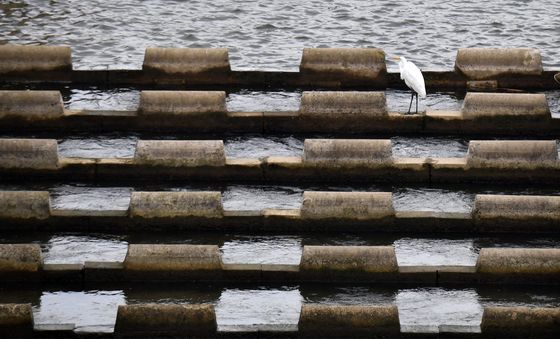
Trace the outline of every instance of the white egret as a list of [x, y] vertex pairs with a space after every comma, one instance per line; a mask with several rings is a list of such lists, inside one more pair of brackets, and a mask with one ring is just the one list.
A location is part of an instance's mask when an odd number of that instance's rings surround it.
[[425, 99], [426, 95], [425, 82], [422, 74], [420, 70], [413, 62], [407, 61], [405, 57], [394, 57], [393, 60], [398, 61], [400, 73], [400, 78], [405, 81], [406, 85], [412, 90], [412, 94], [410, 103], [409, 108], [407, 114], [410, 114], [413, 99], [416, 94], [416, 113], [418, 113], [418, 96]]

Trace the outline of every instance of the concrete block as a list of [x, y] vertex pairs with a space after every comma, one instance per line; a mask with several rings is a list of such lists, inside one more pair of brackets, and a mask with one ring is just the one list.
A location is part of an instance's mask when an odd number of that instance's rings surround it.
[[147, 48], [145, 52], [145, 56], [143, 64], [143, 70], [147, 71], [170, 74], [175, 74], [192, 75], [209, 73], [230, 72], [231, 70], [229, 61], [228, 50], [225, 48]]
[[149, 244], [130, 244], [124, 263], [125, 270], [134, 271], [210, 271], [221, 270], [221, 259], [218, 246], [214, 245], [191, 245], [175, 244], [171, 245]]
[[45, 219], [50, 217], [50, 199], [49, 192], [45, 191], [0, 191], [0, 218], [29, 219]]
[[397, 335], [400, 333], [400, 325], [397, 307], [393, 305], [364, 306], [334, 305], [321, 305], [310, 304], [302, 306], [298, 327], [300, 336], [315, 337], [364, 337], [378, 334]]
[[225, 154], [223, 141], [219, 140], [189, 140], [185, 141], [151, 140], [150, 141], [138, 140], [134, 161], [137, 164], [151, 166], [180, 167], [221, 166], [225, 166]]
[[480, 220], [503, 219], [508, 219], [513, 221], [522, 222], [533, 219], [546, 219], [560, 221], [560, 196], [554, 196], [507, 195], [476, 195], [473, 212], [474, 218]]
[[130, 208], [130, 216], [144, 218], [165, 218], [188, 217], [222, 218], [223, 214], [223, 208], [221, 194], [220, 192], [133, 192], [131, 197]]
[[176, 116], [193, 117], [197, 116], [210, 117], [224, 117], [227, 115], [226, 100], [226, 94], [222, 91], [142, 91], [140, 97], [140, 103], [138, 111], [139, 115], [148, 116]]
[[455, 65], [455, 70], [470, 79], [479, 80], [489, 79], [498, 77], [528, 75], [539, 75], [543, 71], [540, 51], [536, 49], [526, 48], [465, 48], [458, 50]]
[[544, 119], [551, 119], [551, 113], [546, 98], [545, 94], [533, 94], [489, 93], [467, 93], [461, 111], [464, 119], [471, 119], [497, 117], [512, 117], [512, 119], [517, 119], [521, 117], [527, 118]]
[[320, 271], [343, 272], [378, 273], [398, 272], [398, 266], [395, 251], [393, 246], [304, 246], [300, 267], [301, 271]]
[[355, 165], [370, 166], [381, 165], [385, 166], [393, 163], [391, 140], [350, 139], [306, 139], [304, 143], [304, 163], [314, 165], [334, 167], [339, 166], [357, 166]]
[[318, 192], [306, 191], [303, 195], [303, 203], [301, 209], [301, 217], [305, 219], [322, 219], [333, 218], [357, 220], [377, 219], [394, 216], [395, 214], [392, 202], [392, 193], [382, 192]]
[[317, 74], [325, 76], [354, 78], [373, 79], [383, 76], [386, 72], [385, 54], [383, 50], [375, 48], [304, 48], [300, 68], [300, 72], [306, 74]]
[[555, 140], [545, 141], [523, 140], [491, 141], [476, 141], [470, 140], [467, 156], [467, 166], [475, 168], [494, 168], [513, 169], [517, 168], [530, 169], [551, 167], [557, 165], [558, 155], [557, 146]]
[[32, 309], [31, 304], [0, 304], [0, 335], [5, 336], [31, 335], [34, 326]]
[[560, 274], [560, 249], [521, 248], [482, 248], [477, 261], [477, 273], [505, 274], [534, 274], [538, 275], [553, 274], [555, 275]]
[[72, 71], [72, 66], [71, 51], [70, 47], [64, 46], [36, 46], [7, 44], [8, 45], [0, 45], [0, 74], [12, 73], [31, 72], [56, 71]]
[[7, 272], [37, 272], [40, 268], [42, 264], [42, 259], [40, 246], [37, 244], [0, 244], [0, 272], [6, 273]]
[[217, 328], [216, 315], [213, 306], [208, 304], [140, 304], [136, 305], [119, 305], [117, 314], [117, 318], [115, 328], [115, 334], [124, 336], [172, 336], [205, 337], [215, 335]]
[[64, 113], [64, 107], [62, 98], [59, 91], [42, 91], [10, 90], [0, 90], [0, 119], [5, 118], [18, 118], [30, 121], [50, 119], [56, 119], [62, 117]]
[[481, 327], [482, 334], [494, 334], [509, 335], [528, 337], [528, 335], [533, 335], [546, 333], [551, 335], [553, 334], [560, 335], [560, 308], [524, 307], [485, 307], [482, 318]]
[[53, 170], [58, 168], [59, 159], [58, 158], [58, 148], [57, 141], [53, 139], [0, 139], [0, 168], [16, 168], [35, 169], [40, 170], [44, 169]]
[[332, 91], [314, 91], [312, 92], [303, 92], [299, 112], [304, 117], [336, 119], [349, 119], [362, 118], [383, 117], [388, 116], [385, 94], [384, 92], [363, 92], [341, 91], [336, 92]]

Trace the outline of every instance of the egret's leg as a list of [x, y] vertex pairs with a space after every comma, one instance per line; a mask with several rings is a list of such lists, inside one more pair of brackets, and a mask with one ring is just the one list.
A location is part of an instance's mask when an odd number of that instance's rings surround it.
[[416, 114], [418, 114], [418, 95], [416, 92]]
[[411, 96], [411, 100], [409, 106], [409, 108], [407, 114], [410, 114], [411, 109], [413, 100], [414, 98], [414, 93], [416, 92], [412, 92]]

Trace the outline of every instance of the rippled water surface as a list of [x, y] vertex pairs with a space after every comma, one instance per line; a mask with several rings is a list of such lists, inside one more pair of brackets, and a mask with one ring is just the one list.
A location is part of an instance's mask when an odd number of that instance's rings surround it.
[[77, 329], [84, 327], [95, 327], [95, 331], [112, 331], [116, 318], [118, 305], [126, 304], [124, 293], [121, 291], [57, 291], [53, 292], [44, 292], [41, 296], [39, 302], [39, 306], [34, 307], [33, 315], [35, 325], [58, 324], [74, 324]]
[[210, 303], [215, 306], [218, 326], [220, 330], [271, 328], [296, 329], [302, 304], [386, 305], [393, 304], [398, 307], [402, 331], [408, 331], [420, 328], [424, 331], [436, 331], [439, 325], [460, 325], [478, 329], [484, 306], [507, 306], [560, 307], [560, 295], [558, 291], [548, 288], [501, 288], [492, 287], [470, 288], [448, 288], [434, 287], [412, 288], [397, 288], [378, 286], [335, 287], [331, 286], [273, 286], [233, 287], [205, 286], [184, 284], [180, 286], [164, 285], [160, 288], [130, 287], [125, 289], [85, 290], [2, 290], [0, 302], [32, 303], [36, 326], [51, 324], [74, 324], [80, 331], [113, 331], [118, 305], [142, 303], [174, 303], [179, 304]]
[[88, 235], [81, 233], [30, 234], [26, 236], [7, 235], [0, 237], [0, 243], [37, 243], [41, 245], [45, 263], [54, 264], [82, 264], [88, 261], [122, 262], [125, 258], [129, 244], [144, 243], [189, 244], [213, 244], [219, 246], [224, 264], [268, 264], [299, 265], [304, 246], [380, 246], [391, 245], [395, 247], [398, 264], [404, 266], [439, 266], [443, 265], [462, 266], [475, 266], [481, 248], [504, 247], [559, 248], [560, 240], [556, 238], [536, 237], [464, 237], [450, 235], [445, 237], [430, 236], [404, 237], [400, 235], [367, 234], [359, 235], [342, 235], [331, 234], [313, 235], [309, 234], [297, 235], [276, 235], [222, 234], [217, 232], [211, 233], [177, 234], [172, 233], [138, 234], [127, 236], [90, 233]]
[[[79, 88], [63, 89], [62, 93], [65, 106], [70, 109], [107, 110], [137, 110], [140, 99], [140, 90], [132, 88], [122, 88], [102, 89], [94, 88]], [[239, 91], [227, 93], [226, 102], [227, 109], [232, 112], [241, 111], [297, 111], [300, 106], [302, 91], [265, 91], [239, 90]], [[425, 111], [427, 107], [432, 110], [460, 110], [464, 94], [444, 92], [427, 93], [427, 98], [419, 100], [419, 111]], [[410, 102], [410, 91], [388, 89], [386, 93], [387, 107], [390, 112], [407, 112]], [[553, 106], [557, 97], [557, 91], [548, 91], [549, 103]]]
[[[138, 136], [113, 134], [92, 136], [87, 134], [69, 136], [58, 140], [59, 144], [59, 154], [64, 157], [95, 158], [130, 158], [134, 156]], [[235, 136], [223, 138], [226, 157], [235, 158], [262, 158], [270, 156], [303, 156], [304, 138], [291, 136]], [[468, 148], [468, 140], [452, 137], [393, 137], [393, 155], [397, 157], [464, 157]], [[184, 140], [189, 137], [177, 136], [170, 136], [160, 137], [156, 136], [152, 139]]]
[[470, 212], [472, 208], [476, 194], [545, 195], [560, 195], [559, 187], [515, 187], [469, 186], [463, 185], [438, 187], [412, 186], [370, 185], [361, 185], [285, 186], [270, 185], [230, 184], [219, 185], [203, 184], [175, 185], [171, 184], [151, 185], [143, 185], [135, 187], [110, 187], [68, 183], [56, 184], [28, 184], [26, 185], [1, 183], [0, 190], [48, 190], [51, 194], [51, 205], [53, 209], [68, 210], [127, 210], [130, 202], [130, 196], [133, 190], [140, 191], [220, 191], [222, 195], [222, 201], [225, 210], [239, 211], [253, 211], [267, 209], [297, 209], [301, 207], [303, 191], [360, 191], [393, 192], [393, 203], [395, 210], [400, 211], [465, 212]]
[[[6, 0], [0, 3], [0, 43], [71, 45], [74, 67], [80, 69], [140, 69], [145, 47], [228, 47], [233, 69], [271, 69], [297, 72], [303, 47], [381, 47], [390, 55], [404, 55], [423, 68], [452, 68], [457, 49], [463, 47], [535, 47], [541, 49], [545, 66], [560, 68], [560, 47], [558, 43], [560, 2], [543, 0], [475, 1], [295, 1], [161, 1], [103, 0], [81, 1]], [[81, 330], [112, 331], [118, 305], [143, 302], [174, 303], [214, 303], [219, 329], [278, 327], [295, 328], [302, 303], [363, 305], [397, 304], [403, 331], [420, 326], [426, 331], [436, 331], [440, 325], [458, 325], [476, 328], [480, 323], [483, 307], [487, 305], [511, 306], [516, 305], [560, 307], [560, 294], [546, 289], [466, 288], [424, 287], [420, 288], [305, 286], [243, 286], [237, 287], [180, 285], [160, 288], [133, 287], [96, 290], [24, 290], [13, 293], [0, 286], [0, 302], [32, 302], [36, 325], [73, 323]], [[46, 263], [82, 263], [86, 261], [123, 261], [130, 243], [186, 243], [219, 245], [224, 263], [299, 264], [304, 245], [394, 245], [399, 265], [475, 265], [481, 247], [528, 247], [559, 248], [559, 239], [540, 237], [408, 237], [396, 235], [315, 234], [311, 235], [183, 234], [113, 235], [81, 232], [72, 233], [0, 235], [0, 243], [39, 243]], [[230, 184], [226, 185], [157, 185], [141, 187], [106, 187], [71, 183], [14, 185], [2, 183], [0, 189], [28, 189], [49, 190], [53, 210], [127, 210], [132, 190], [216, 190], [222, 192], [225, 210], [296, 209], [300, 207], [304, 190], [371, 191], [392, 192], [396, 211], [471, 212], [476, 193], [560, 195], [557, 188], [352, 186], [336, 185], [313, 187]], [[70, 134], [56, 135], [62, 157], [129, 158], [133, 156], [137, 139], [150, 139], [138, 134]], [[62, 88], [65, 107], [74, 110], [137, 110], [141, 90], [134, 88], [90, 88]], [[302, 156], [304, 138], [291, 136], [248, 136], [224, 136], [226, 156], [233, 157]], [[299, 109], [301, 92], [278, 89], [261, 91], [243, 89], [229, 92], [226, 99], [228, 111], [294, 111]], [[464, 157], [469, 140], [450, 136], [411, 137], [392, 137], [394, 155], [398, 157]], [[428, 93], [428, 97], [420, 101], [419, 110], [460, 110], [464, 93]], [[410, 98], [409, 92], [389, 89], [386, 93], [388, 109], [393, 112], [406, 112]], [[560, 118], [560, 91], [546, 92], [553, 117]], [[189, 135], [160, 135], [149, 138], [190, 139]], [[396, 63], [388, 62], [389, 70], [396, 70]]]
[[107, 64], [112, 68], [139, 68], [143, 59], [144, 49], [149, 46], [172, 47], [228, 47], [233, 68], [247, 68], [297, 70], [303, 47], [381, 47], [389, 54], [405, 55], [423, 67], [452, 67], [458, 47], [533, 47], [542, 49], [544, 65], [559, 66], [560, 62], [555, 56], [560, 54], [560, 47], [557, 43], [558, 25], [556, 14], [560, 12], [560, 3], [546, 0], [474, 1], [358, 1], [239, 1], [137, 1], [127, 0], [115, 2], [107, 0], [78, 1], [7, 0], [0, 4], [0, 43], [63, 44], [72, 46], [74, 64], [81, 68], [100, 68]]
[[426, 328], [425, 332], [438, 332], [438, 326], [445, 325], [479, 326], [482, 316], [483, 309], [478, 300], [478, 295], [474, 289], [454, 290], [448, 290], [441, 288], [418, 288], [420, 289], [400, 290], [396, 297], [396, 303], [399, 309], [399, 317], [402, 331], [406, 331], [412, 326], [422, 326]]

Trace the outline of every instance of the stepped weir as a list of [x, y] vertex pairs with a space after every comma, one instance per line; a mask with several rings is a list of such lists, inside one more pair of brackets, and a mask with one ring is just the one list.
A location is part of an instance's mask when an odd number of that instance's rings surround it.
[[[560, 122], [544, 91], [560, 91], [559, 70], [542, 68], [541, 51], [531, 48], [494, 49], [468, 48], [458, 50], [453, 70], [428, 70], [424, 72], [428, 92], [455, 91], [465, 95], [459, 109], [430, 109], [410, 116], [391, 109], [386, 92], [404, 88], [398, 73], [387, 71], [385, 51], [377, 48], [305, 48], [298, 72], [233, 70], [225, 48], [147, 48], [141, 70], [75, 70], [69, 46], [0, 45], [0, 288], [36, 290], [54, 286], [100, 289], [116, 286], [130, 294], [129, 303], [118, 304], [113, 331], [84, 330], [69, 324], [36, 325], [33, 292], [6, 302], [0, 298], [0, 335], [10, 337], [239, 337], [284, 337], [489, 338], [499, 336], [549, 338], [560, 335], [560, 308], [549, 306], [529, 306], [512, 301], [505, 305], [484, 304], [479, 326], [443, 325], [436, 328], [402, 326], [399, 307], [393, 303], [322, 303], [313, 291], [334, 286], [401, 287], [470, 287], [480, 289], [558, 288], [560, 284], [560, 196], [560, 168], [558, 141]], [[299, 321], [291, 326], [219, 327], [216, 298], [220, 286], [294, 285], [311, 290], [299, 309]], [[398, 248], [390, 241], [360, 241], [366, 237], [380, 237], [508, 237], [522, 246], [503, 246], [494, 239], [479, 248], [474, 262], [468, 266], [449, 256], [445, 264], [409, 265], [399, 262]], [[207, 235], [305, 235], [294, 263], [229, 262], [222, 245], [208, 242]], [[111, 234], [126, 238], [122, 260], [86, 260], [81, 263], [49, 263], [47, 245], [31, 238], [62, 232], [74, 234]], [[454, 212], [395, 207], [395, 191], [404, 184], [425, 189], [467, 187], [478, 189], [469, 210]], [[125, 208], [86, 209], [57, 207], [51, 185], [79, 182], [78, 187], [104, 185], [133, 187]], [[298, 207], [235, 209], [224, 206], [224, 184], [265, 186], [302, 186]], [[136, 137], [131, 157], [72, 157], [60, 152], [61, 139], [77, 133], [92, 136], [105, 133]], [[229, 156], [225, 144], [229, 135], [298, 136], [303, 139], [299, 156]], [[115, 88], [129, 86], [140, 93], [134, 109], [69, 109], [65, 96], [68, 88]], [[234, 89], [272, 89], [302, 92], [298, 110], [242, 111], [228, 109], [228, 94]], [[394, 136], [423, 137], [456, 136], [464, 138], [466, 151], [462, 157], [437, 156], [403, 156], [394, 153]], [[177, 286], [211, 286], [206, 300], [185, 303], [134, 299], [135, 286], [148, 286], [150, 295]], [[523, 240], [538, 236], [549, 241], [534, 247]], [[201, 185], [207, 189], [169, 189], [170, 185]], [[513, 195], [506, 189], [490, 191], [488, 185], [519, 188]], [[181, 242], [169, 236], [178, 233], [189, 240]]]

